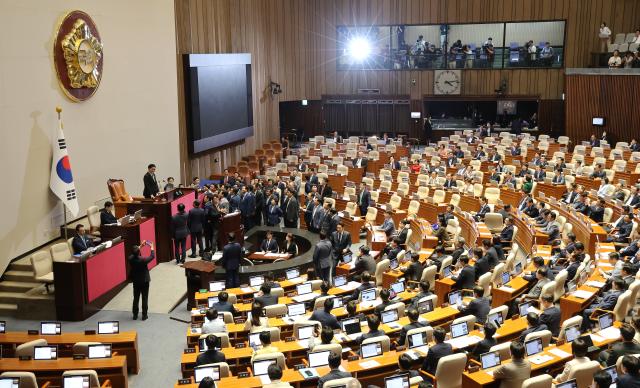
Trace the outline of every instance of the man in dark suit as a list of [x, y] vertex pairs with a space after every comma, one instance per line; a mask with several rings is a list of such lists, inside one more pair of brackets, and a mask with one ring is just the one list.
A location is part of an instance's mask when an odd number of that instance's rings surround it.
[[471, 353], [475, 359], [479, 359], [481, 355], [490, 351], [490, 348], [496, 345], [497, 341], [494, 337], [497, 330], [496, 325], [492, 322], [485, 322], [483, 329], [484, 338], [474, 347]]
[[624, 215], [622, 222], [618, 223], [617, 232], [610, 234], [607, 238], [607, 242], [619, 242], [623, 243], [627, 241], [631, 233], [633, 226], [633, 215], [630, 213]]
[[457, 187], [457, 183], [453, 178], [451, 174], [447, 174], [446, 179], [444, 183], [444, 188], [446, 189], [454, 187]]
[[481, 248], [475, 248], [473, 252], [476, 261], [473, 267], [475, 271], [475, 280], [477, 280], [484, 274], [490, 271], [492, 267], [489, 261], [489, 256], [486, 255]]
[[234, 186], [236, 182], [234, 177], [230, 175], [228, 169], [224, 169], [222, 182], [224, 185], [233, 186]]
[[365, 156], [364, 158], [364, 154], [361, 150], [359, 153], [358, 151], [358, 156], [353, 162], [353, 167], [356, 168], [363, 168], [365, 173], [367, 168], [368, 160]]
[[298, 165], [297, 168], [299, 172], [306, 172], [307, 170], [307, 164], [303, 161], [301, 160]]
[[371, 199], [370, 193], [365, 183], [361, 182], [360, 185], [360, 192], [358, 196], [358, 206], [362, 217], [365, 217], [370, 203]]
[[419, 313], [415, 308], [410, 308], [407, 312], [407, 316], [410, 322], [402, 327], [399, 337], [397, 342], [399, 346], [404, 346], [406, 341], [406, 336], [409, 331], [413, 329], [420, 328], [428, 326], [428, 323], [424, 322], [419, 322]]
[[[626, 388], [640, 388], [640, 361], [637, 357], [627, 354], [622, 357], [621, 365], [623, 374], [618, 374], [617, 380], [615, 382], [617, 387]], [[595, 385], [596, 387], [600, 387], [605, 385]], [[603, 371], [604, 374], [608, 374], [607, 373]], [[596, 377], [594, 374], [594, 381]]]
[[188, 228], [188, 217], [186, 213], [184, 204], [178, 204], [177, 209], [178, 213], [172, 216], [171, 225], [171, 235], [174, 241], [174, 256], [177, 263], [184, 263], [186, 259], [186, 239], [190, 232]]
[[637, 186], [631, 186], [630, 188], [630, 192], [629, 196], [625, 202], [623, 203], [626, 205], [632, 207], [636, 207], [634, 208], [640, 207], [640, 195], [639, 190]]
[[[130, 269], [129, 276], [132, 281], [134, 297], [132, 311], [134, 320], [138, 318], [140, 296], [142, 295], [142, 320], [146, 320], [148, 317], [147, 313], [148, 309], [148, 297], [150, 278], [148, 267], [148, 264], [155, 258], [154, 247], [152, 242], [143, 241], [140, 246], [134, 245], [132, 253], [128, 258], [128, 261]], [[141, 257], [141, 247], [145, 246], [145, 245], [150, 247], [150, 256], [146, 257]]]
[[73, 237], [72, 242], [73, 254], [76, 255], [81, 253], [94, 246], [92, 239], [87, 236], [85, 227], [81, 224], [77, 224], [75, 228], [77, 235]]
[[476, 153], [474, 155], [473, 159], [475, 160], [479, 160], [487, 155], [484, 153], [483, 147], [482, 145], [478, 145]]
[[535, 180], [539, 182], [544, 181], [545, 177], [546, 177], [546, 173], [541, 165], [537, 166], [533, 176]]
[[339, 379], [350, 377], [352, 376], [350, 372], [344, 372], [339, 369], [342, 361], [342, 355], [335, 352], [331, 352], [328, 357], [329, 365], [331, 369], [328, 373], [318, 379], [318, 388], [323, 388], [324, 384], [329, 381]]
[[218, 302], [211, 307], [215, 308], [218, 312], [230, 312], [234, 317], [238, 313], [233, 304], [228, 301], [229, 295], [226, 291], [221, 291], [218, 295]]
[[273, 234], [271, 231], [267, 231], [266, 236], [266, 237], [262, 242], [260, 246], [260, 251], [266, 252], [269, 253], [278, 253], [279, 249], [279, 247], [277, 241], [273, 238]]
[[561, 313], [559, 308], [554, 305], [554, 299], [553, 295], [545, 294], [540, 297], [540, 309], [542, 312], [539, 318], [541, 324], [546, 325], [551, 332], [553, 337], [558, 337], [560, 328], [561, 318]]
[[156, 169], [156, 164], [149, 164], [147, 173], [144, 175], [143, 180], [144, 185], [143, 196], [146, 198], [152, 198], [160, 192], [159, 188], [155, 173]]
[[474, 295], [474, 299], [465, 307], [460, 310], [461, 316], [466, 316], [471, 315], [476, 316], [478, 323], [483, 324], [486, 320], [488, 314], [491, 308], [491, 304], [489, 300], [483, 296], [484, 292], [483, 288], [479, 286], [475, 286], [473, 289]]
[[284, 226], [287, 228], [298, 228], [299, 209], [299, 205], [298, 201], [294, 195], [289, 189], [286, 193], [287, 198], [286, 203], [283, 210], [284, 216]]
[[400, 221], [400, 229], [398, 234], [396, 238], [399, 242], [400, 245], [405, 245], [407, 242], [407, 238], [408, 232], [410, 229], [410, 220], [408, 219], [404, 219]]
[[485, 215], [491, 211], [487, 198], [483, 196], [480, 200], [481, 202], [480, 208], [478, 212], [476, 213], [474, 217], [477, 222], [484, 220]]
[[239, 268], [243, 253], [240, 244], [236, 242], [236, 238], [234, 233], [230, 233], [228, 237], [228, 244], [224, 246], [222, 258], [220, 260], [220, 266], [224, 268], [226, 273], [226, 289], [237, 287], [240, 285], [239, 276]]
[[412, 281], [419, 282], [422, 276], [424, 268], [423, 264], [419, 261], [420, 256], [418, 252], [414, 252], [411, 256], [411, 262], [403, 271], [407, 279]]
[[454, 287], [457, 289], [471, 289], [474, 287], [476, 278], [475, 273], [474, 267], [469, 265], [469, 256], [460, 256], [459, 261], [463, 266], [458, 276], [452, 277], [455, 282]]
[[600, 145], [600, 141], [595, 135], [591, 135], [590, 140], [589, 142], [591, 147], [599, 147]]
[[591, 305], [583, 311], [583, 320], [581, 328], [582, 333], [591, 329], [591, 316], [596, 309], [611, 311], [613, 310], [619, 298], [627, 287], [621, 278], [615, 278], [612, 283], [612, 289], [596, 299]]
[[374, 283], [371, 281], [372, 273], [366, 271], [362, 273], [361, 279], [361, 283], [353, 292], [349, 300], [356, 301], [360, 298], [360, 293], [365, 290], [376, 287]]
[[106, 201], [104, 205], [104, 209], [100, 212], [100, 215], [101, 225], [114, 224], [118, 222], [117, 218], [113, 215], [112, 210], [113, 212], [113, 203], [110, 201]]
[[546, 325], [540, 323], [538, 314], [534, 312], [529, 312], [526, 317], [528, 328], [523, 331], [518, 339], [519, 342], [523, 343], [527, 335], [534, 332], [537, 332], [548, 329]]
[[610, 366], [615, 365], [619, 357], [636, 354], [640, 353], [640, 345], [634, 341], [634, 337], [637, 331], [632, 326], [624, 322], [620, 328], [620, 333], [622, 338], [621, 342], [614, 343], [608, 351], [603, 351], [599, 356], [600, 362], [606, 364], [606, 366]]
[[259, 295], [255, 297], [255, 301], [259, 303], [264, 307], [273, 305], [278, 304], [278, 296], [271, 294], [271, 284], [265, 283], [261, 284]]
[[207, 350], [199, 354], [196, 360], [196, 366], [205, 365], [214, 363], [225, 362], [226, 360], [225, 354], [221, 351], [216, 349], [216, 346], [219, 346], [217, 337], [213, 334], [209, 334], [205, 339], [205, 342], [207, 346]]
[[331, 234], [330, 241], [332, 246], [335, 263], [342, 261], [343, 255], [349, 251], [352, 244], [351, 236], [349, 232], [345, 231], [342, 223], [338, 223], [336, 227], [336, 231]]
[[512, 221], [510, 217], [506, 217], [504, 220], [504, 225], [505, 225], [502, 231], [500, 232], [499, 237], [501, 242], [509, 242], [513, 240], [514, 227], [512, 223]]
[[356, 259], [353, 273], [356, 275], [364, 274], [366, 272], [370, 274], [375, 273], [376, 267], [376, 262], [370, 254], [370, 250], [368, 246], [362, 245], [359, 249], [359, 254]]
[[240, 201], [239, 208], [242, 218], [242, 222], [245, 228], [245, 232], [252, 228], [256, 210], [256, 203], [255, 196], [253, 192], [253, 185], [247, 185], [242, 187], [242, 191], [243, 195]]
[[380, 319], [379, 315], [375, 314], [369, 314], [366, 319], [369, 331], [360, 336], [357, 342], [360, 344], [366, 339], [387, 335], [383, 330], [379, 329]]
[[320, 232], [320, 241], [316, 244], [313, 255], [313, 263], [319, 278], [325, 281], [330, 282], [330, 276], [331, 270], [333, 266], [332, 249], [331, 243], [326, 239], [326, 235], [322, 232]]
[[187, 226], [189, 230], [191, 238], [191, 258], [196, 258], [196, 244], [199, 249], [199, 254], [201, 257], [204, 250], [203, 245], [203, 237], [204, 225], [206, 221], [205, 216], [205, 210], [200, 207], [200, 203], [197, 199], [193, 204], [193, 208], [189, 212], [187, 218]]
[[340, 324], [335, 316], [331, 314], [334, 304], [334, 298], [327, 298], [324, 302], [323, 309], [319, 309], [315, 310], [310, 318], [311, 321], [317, 321], [321, 323], [322, 328], [328, 327], [334, 330], [340, 329]]
[[588, 213], [589, 217], [595, 222], [598, 223], [602, 223], [603, 221], [605, 205], [605, 199], [601, 198], [588, 208]]
[[436, 344], [430, 347], [421, 369], [431, 374], [431, 375], [435, 375], [438, 363], [441, 358], [453, 354], [453, 349], [451, 345], [444, 342], [446, 334], [445, 330], [441, 327], [436, 327], [433, 332], [433, 336], [435, 340]]

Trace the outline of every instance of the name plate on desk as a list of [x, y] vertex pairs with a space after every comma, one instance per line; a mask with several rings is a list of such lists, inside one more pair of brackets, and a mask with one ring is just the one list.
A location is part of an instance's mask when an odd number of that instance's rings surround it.
[[242, 342], [239, 342], [235, 344], [235, 348], [238, 349], [245, 348], [246, 346], [246, 344]]
[[242, 378], [246, 378], [250, 377], [250, 373], [248, 372], [239, 372], [237, 377], [240, 379]]
[[27, 361], [31, 360], [31, 356], [20, 356], [19, 359], [19, 361]]
[[85, 355], [83, 354], [74, 354], [73, 356], [73, 360], [82, 360], [86, 359]]
[[191, 383], [191, 379], [179, 379], [178, 381], [178, 385], [190, 385]]
[[184, 350], [184, 354], [192, 354], [196, 352], [196, 349], [194, 348], [187, 348], [185, 349]]
[[95, 335], [96, 333], [96, 331], [94, 330], [85, 330], [84, 334], [87, 335]]

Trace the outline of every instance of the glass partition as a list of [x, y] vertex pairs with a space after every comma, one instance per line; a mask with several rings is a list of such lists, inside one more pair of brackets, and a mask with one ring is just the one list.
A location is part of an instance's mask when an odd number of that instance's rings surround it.
[[409, 70], [432, 69], [497, 69], [519, 67], [563, 67], [565, 21], [541, 21], [536, 22], [421, 25], [365, 26], [338, 26], [337, 31], [337, 70]]

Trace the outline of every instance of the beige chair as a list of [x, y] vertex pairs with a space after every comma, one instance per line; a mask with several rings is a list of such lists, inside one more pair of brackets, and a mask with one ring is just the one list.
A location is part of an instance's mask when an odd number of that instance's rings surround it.
[[497, 351], [499, 354], [500, 360], [503, 361], [511, 359], [510, 348], [510, 342], [507, 341], [493, 346], [490, 348], [490, 352], [492, 352]]
[[278, 316], [285, 315], [287, 314], [287, 306], [284, 304], [274, 304], [276, 305], [266, 306], [264, 309], [267, 317], [270, 318], [274, 318]]
[[224, 318], [223, 319], [223, 320], [225, 324], [229, 324], [234, 322], [234, 318], [231, 312], [221, 312], [223, 311], [217, 313]]
[[467, 356], [463, 352], [451, 355], [440, 358], [436, 370], [435, 375], [430, 375], [428, 372], [419, 371], [430, 378], [435, 382], [434, 386], [440, 388], [458, 388], [462, 387], [462, 375], [467, 363]]
[[392, 187], [392, 182], [390, 181], [385, 181], [387, 180], [380, 182], [380, 184], [379, 189], [384, 192], [390, 192]]
[[545, 295], [549, 295], [554, 296], [555, 294], [555, 281], [551, 281], [549, 282], [543, 286], [540, 296]]
[[383, 354], [390, 351], [390, 339], [388, 336], [384, 335], [385, 336], [378, 336], [365, 339], [362, 343], [361, 346], [371, 343], [381, 342], [382, 350]]
[[567, 328], [568, 328], [576, 326], [580, 328], [582, 324], [583, 318], [580, 314], [576, 316], [572, 317], [562, 322], [561, 326], [559, 331], [558, 340], [565, 340], [566, 338], [566, 332]]
[[221, 362], [217, 363], [214, 363], [202, 365], [199, 367], [207, 367], [218, 366], [219, 368], [220, 378], [227, 377], [233, 376], [232, 375], [230, 371], [230, 368], [227, 362]]
[[525, 342], [531, 340], [540, 338], [542, 341], [543, 347], [548, 347], [550, 343], [552, 336], [552, 335], [551, 331], [547, 330], [543, 330], [527, 334], [525, 337]]
[[556, 284], [555, 286], [554, 293], [554, 301], [559, 301], [562, 296], [564, 295], [565, 289], [565, 285], [568, 275], [568, 274], [567, 270], [563, 269], [556, 276], [554, 280]]
[[39, 346], [45, 346], [49, 343], [44, 339], [38, 339], [36, 340], [30, 341], [17, 346], [15, 352], [15, 357], [27, 356], [32, 357], [34, 356], [34, 347]]
[[413, 216], [417, 216], [420, 206], [420, 202], [416, 200], [411, 200], [408, 207], [407, 212], [407, 213], [410, 217], [412, 214]]
[[404, 302], [398, 302], [389, 305], [385, 307], [384, 311], [387, 311], [396, 309], [398, 312], [398, 318], [401, 318], [405, 316], [405, 306]]
[[569, 373], [568, 380], [576, 379], [577, 387], [580, 388], [589, 388], [593, 380], [593, 375], [601, 369], [600, 365], [598, 361], [591, 361], [574, 366]]
[[502, 284], [502, 275], [505, 271], [505, 267], [506, 267], [505, 263], [498, 263], [494, 268], [491, 281], [492, 285]]
[[401, 197], [395, 194], [393, 194], [390, 199], [389, 205], [390, 205], [393, 210], [397, 210], [400, 207], [402, 199]]
[[447, 256], [442, 259], [442, 260], [439, 274], [440, 278], [444, 278], [444, 269], [450, 265], [452, 264], [453, 259], [451, 256]]
[[335, 200], [336, 199], [327, 197], [327, 198], [324, 199], [324, 204], [329, 204], [331, 209], [335, 209]]
[[350, 216], [357, 216], [358, 212], [358, 208], [356, 203], [351, 201], [346, 203], [345, 211], [349, 213]]
[[78, 354], [79, 355], [83, 355], [86, 357], [90, 356], [89, 355], [89, 346], [92, 345], [99, 345], [102, 343], [98, 342], [78, 342], [73, 345], [72, 350], [74, 355]]
[[339, 379], [331, 380], [325, 383], [324, 383], [323, 387], [326, 388], [336, 388], [340, 387], [353, 388], [361, 388], [361, 384], [360, 383], [357, 379], [352, 377], [347, 377], [349, 378], [343, 378]]
[[631, 295], [631, 291], [627, 290], [619, 297], [613, 310], [614, 315], [617, 321], [623, 322], [625, 319], [629, 309], [629, 303]]
[[499, 233], [504, 227], [503, 219], [502, 214], [498, 213], [490, 213], [485, 214], [484, 222], [488, 229], [493, 233]]
[[32, 255], [30, 259], [32, 267], [34, 280], [37, 282], [41, 282], [45, 283], [46, 290], [49, 292], [49, 286], [53, 284], [54, 282], [53, 263], [51, 255], [46, 251], [37, 251]]
[[429, 195], [429, 187], [425, 186], [419, 186], [417, 192], [418, 198], [421, 200], [425, 200]]
[[330, 296], [332, 295], [328, 296], [320, 296], [315, 299], [313, 309], [314, 311], [318, 309], [322, 309], [324, 305], [325, 300], [330, 298], [334, 298], [334, 296]]
[[63, 262], [69, 260], [72, 256], [72, 252], [67, 242], [62, 242], [64, 243], [59, 243], [55, 244], [50, 247], [50, 253], [53, 261]]
[[553, 379], [551, 375], [545, 374], [527, 379], [522, 383], [522, 388], [551, 388]]
[[337, 343], [331, 343], [329, 344], [319, 344], [314, 346], [312, 350], [315, 352], [326, 351], [330, 351], [338, 354], [342, 354], [342, 345]]
[[5, 372], [0, 375], [0, 377], [19, 378], [19, 388], [39, 388], [35, 374], [31, 372]]
[[452, 195], [450, 200], [450, 204], [455, 206], [458, 207], [460, 203], [460, 200], [461, 198], [459, 194], [456, 193]]
[[397, 183], [408, 183], [410, 179], [409, 173], [405, 171], [402, 171], [397, 174]]
[[378, 210], [377, 208], [373, 207], [368, 207], [365, 219], [366, 222], [371, 224], [375, 224], [377, 216]]
[[445, 191], [439, 189], [434, 191], [433, 198], [434, 203], [438, 205], [444, 203], [445, 203]]
[[276, 360], [276, 364], [282, 368], [283, 370], [286, 369], [285, 358], [284, 354], [280, 352], [272, 352], [274, 353], [260, 354], [254, 355], [253, 362], [268, 360]]
[[483, 296], [487, 297], [488, 296], [490, 295], [491, 291], [491, 287], [492, 273], [488, 272], [484, 274], [478, 279], [478, 286], [482, 287], [484, 291]]
[[476, 324], [477, 319], [475, 315], [468, 315], [466, 316], [465, 316], [454, 319], [451, 325], [460, 324], [458, 323], [466, 322], [468, 327], [468, 331], [470, 332], [474, 330], [475, 322]]
[[94, 205], [87, 209], [87, 215], [88, 221], [90, 228], [89, 232], [93, 235], [100, 236], [100, 228], [101, 224], [100, 211], [98, 207]]
[[383, 274], [390, 269], [390, 260], [388, 259], [384, 259], [380, 261], [379, 261], [376, 266], [375, 277], [376, 284], [377, 286], [381, 286], [383, 281]]
[[489, 204], [495, 204], [499, 201], [500, 197], [500, 189], [496, 187], [487, 187], [484, 192], [484, 195], [487, 199]]
[[78, 376], [89, 375], [90, 379], [89, 388], [100, 388], [100, 384], [97, 372], [94, 370], [70, 370], [63, 372], [62, 377], [63, 375], [63, 378], [67, 376]]
[[[435, 280], [437, 272], [437, 266], [435, 265], [431, 265], [424, 269], [421, 277], [421, 281], [428, 281], [430, 286], [430, 289], [433, 290], [435, 286]], [[438, 305], [434, 302], [434, 306]]]

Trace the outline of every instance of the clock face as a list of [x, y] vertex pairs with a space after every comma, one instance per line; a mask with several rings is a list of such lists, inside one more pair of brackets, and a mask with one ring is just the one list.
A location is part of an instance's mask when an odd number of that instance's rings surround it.
[[461, 70], [438, 70], [434, 72], [434, 94], [438, 95], [447, 94], [461, 94]]

